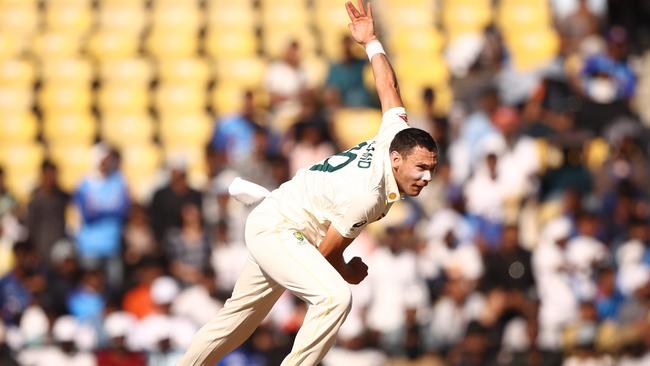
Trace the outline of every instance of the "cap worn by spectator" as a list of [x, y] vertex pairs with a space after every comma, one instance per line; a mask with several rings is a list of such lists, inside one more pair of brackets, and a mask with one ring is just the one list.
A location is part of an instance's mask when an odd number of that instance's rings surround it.
[[151, 295], [152, 299], [155, 303], [159, 305], [170, 304], [176, 297], [180, 291], [179, 285], [177, 283], [173, 278], [167, 276], [163, 276], [154, 280], [151, 286]]

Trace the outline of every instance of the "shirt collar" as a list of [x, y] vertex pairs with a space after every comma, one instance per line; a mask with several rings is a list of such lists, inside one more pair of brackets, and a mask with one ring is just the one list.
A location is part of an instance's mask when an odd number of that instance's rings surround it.
[[398, 186], [393, 174], [391, 162], [389, 153], [385, 156], [384, 169], [384, 185], [386, 197], [388, 203], [393, 203], [401, 199]]

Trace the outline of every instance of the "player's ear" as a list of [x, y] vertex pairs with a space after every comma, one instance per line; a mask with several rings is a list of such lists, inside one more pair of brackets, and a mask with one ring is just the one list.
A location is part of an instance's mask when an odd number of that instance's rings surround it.
[[390, 154], [391, 164], [393, 168], [397, 168], [402, 164], [403, 158], [401, 154], [397, 151], [391, 151]]

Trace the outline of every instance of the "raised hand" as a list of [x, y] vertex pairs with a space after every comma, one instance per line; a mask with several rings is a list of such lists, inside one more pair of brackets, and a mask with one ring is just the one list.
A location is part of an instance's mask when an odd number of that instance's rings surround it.
[[363, 5], [363, 0], [357, 0], [359, 9], [357, 9], [349, 0], [346, 4], [346, 9], [351, 21], [348, 25], [353, 39], [357, 42], [365, 46], [370, 41], [376, 38], [375, 34], [371, 6], [368, 2], [366, 10]]

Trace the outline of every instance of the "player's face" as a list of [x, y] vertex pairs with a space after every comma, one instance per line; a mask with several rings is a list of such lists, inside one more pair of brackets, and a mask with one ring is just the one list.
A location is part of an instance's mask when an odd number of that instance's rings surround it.
[[431, 180], [437, 164], [437, 154], [419, 146], [415, 146], [408, 155], [402, 156], [396, 152], [391, 153], [394, 175], [401, 192], [410, 196], [417, 196], [421, 191]]

